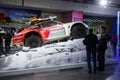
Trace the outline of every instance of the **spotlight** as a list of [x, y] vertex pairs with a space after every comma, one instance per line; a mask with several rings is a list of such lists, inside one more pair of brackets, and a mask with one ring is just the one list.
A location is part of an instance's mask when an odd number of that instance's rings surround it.
[[108, 0], [101, 0], [100, 3], [100, 5], [104, 6], [108, 4]]

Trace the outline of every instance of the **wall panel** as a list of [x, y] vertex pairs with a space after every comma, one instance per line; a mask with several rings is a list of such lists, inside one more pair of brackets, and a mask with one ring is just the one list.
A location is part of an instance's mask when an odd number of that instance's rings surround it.
[[[61, 10], [65, 12], [68, 11], [82, 11], [84, 13], [96, 14], [101, 15], [115, 16], [117, 15], [117, 11], [119, 11], [120, 9], [120, 8], [108, 7], [104, 8], [104, 7], [99, 5], [83, 4], [75, 2], [71, 2], [59, 0], [11, 0], [13, 1], [9, 0], [0, 0], [0, 4], [9, 5], [13, 5], [25, 7], [30, 7], [32, 9], [33, 6], [33, 9], [36, 8], [42, 9], [42, 11], [46, 10], [44, 11], [48, 10], [52, 12], [55, 10], [59, 10], [57, 11]], [[25, 2], [22, 2], [23, 1]]]
[[24, 6], [29, 7], [44, 8], [50, 8], [51, 2], [51, 0], [24, 0]]
[[22, 6], [22, 0], [0, 0], [0, 4], [1, 4], [5, 5], [3, 4], [8, 5], [13, 5], [18, 6]]

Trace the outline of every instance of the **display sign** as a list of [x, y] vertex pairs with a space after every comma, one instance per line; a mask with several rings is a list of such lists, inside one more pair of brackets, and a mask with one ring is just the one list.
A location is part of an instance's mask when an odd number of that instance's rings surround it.
[[20, 9], [13, 8], [0, 8], [0, 24], [6, 26], [7, 23], [10, 23], [9, 26], [14, 26], [12, 27], [16, 26], [13, 24], [19, 24], [17, 25], [21, 24], [25, 24], [23, 23], [28, 22], [31, 17], [39, 17], [41, 15], [41, 11], [35, 10]]
[[87, 24], [89, 26], [93, 28], [95, 34], [96, 33], [100, 33], [100, 27], [101, 25], [105, 25], [106, 27], [107, 32], [111, 32], [112, 28], [112, 17], [104, 17], [96, 16], [84, 15], [84, 17], [83, 22]]
[[71, 11], [69, 12], [65, 12], [63, 16], [63, 22], [67, 23], [68, 22], [83, 21], [83, 12], [79, 11]]

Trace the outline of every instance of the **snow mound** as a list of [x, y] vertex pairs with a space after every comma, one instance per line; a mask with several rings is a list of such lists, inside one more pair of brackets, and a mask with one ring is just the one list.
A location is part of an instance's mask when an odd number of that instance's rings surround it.
[[[6, 58], [5, 63], [3, 64], [7, 64], [9, 65], [1, 70], [17, 69], [29, 68], [40, 67], [52, 66], [68, 64], [74, 64], [72, 63], [76, 64], [82, 62], [84, 62], [86, 59], [86, 54], [85, 45], [84, 47], [82, 40], [83, 42], [83, 38], [79, 39], [73, 40], [70, 40], [66, 42], [62, 42], [56, 43], [45, 45], [41, 47], [31, 49], [28, 47], [24, 47], [21, 51], [17, 52], [14, 54], [7, 57]], [[108, 48], [112, 48], [110, 47], [108, 47], [106, 59], [109, 56], [110, 59], [113, 55], [108, 56], [110, 55], [108, 54], [114, 54], [109, 50], [112, 50]], [[107, 46], [111, 46], [110, 44]]]

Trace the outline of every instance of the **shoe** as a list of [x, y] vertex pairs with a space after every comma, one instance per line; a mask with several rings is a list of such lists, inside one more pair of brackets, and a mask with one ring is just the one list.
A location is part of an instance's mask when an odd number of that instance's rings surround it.
[[102, 69], [98, 67], [97, 66], [97, 70], [100, 71], [104, 71], [104, 69]]
[[92, 73], [96, 74], [96, 70]]
[[90, 71], [87, 72], [90, 74], [92, 74], [92, 72]]
[[102, 72], [106, 70], [102, 69], [100, 69], [101, 72], [102, 70]]

